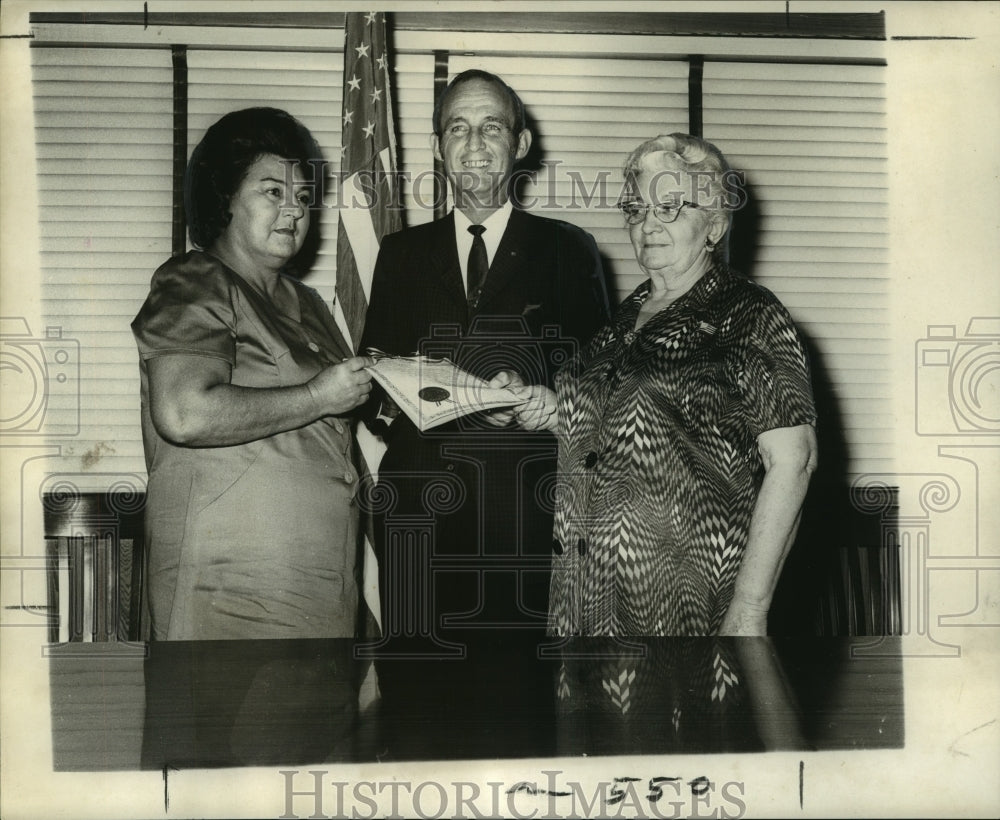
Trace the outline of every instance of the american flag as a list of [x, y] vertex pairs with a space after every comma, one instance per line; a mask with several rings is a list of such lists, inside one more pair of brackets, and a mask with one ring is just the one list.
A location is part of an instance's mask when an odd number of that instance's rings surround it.
[[[389, 59], [386, 42], [385, 14], [376, 12], [346, 14], [345, 25], [343, 110], [341, 160], [341, 203], [338, 236], [335, 317], [356, 351], [361, 338], [375, 263], [381, 238], [402, 228], [396, 177], [396, 141], [390, 100]], [[376, 621], [380, 623], [377, 564], [373, 550], [373, 535], [370, 515], [364, 515], [363, 522], [366, 538], [363, 596]], [[363, 481], [374, 481], [384, 447], [363, 425], [358, 425], [358, 438], [363, 460]]]
[[340, 210], [337, 257], [337, 302], [352, 343], [356, 349], [360, 340], [379, 243], [384, 236], [402, 228], [396, 188], [396, 142], [390, 101], [389, 60], [386, 45], [385, 14], [376, 12], [346, 14], [345, 31], [341, 163], [342, 206]]

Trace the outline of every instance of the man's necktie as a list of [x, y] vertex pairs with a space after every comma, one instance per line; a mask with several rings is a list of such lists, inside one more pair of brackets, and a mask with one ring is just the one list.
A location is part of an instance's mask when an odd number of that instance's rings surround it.
[[486, 229], [481, 225], [470, 225], [467, 230], [474, 236], [468, 260], [467, 271], [467, 293], [470, 306], [474, 308], [477, 306], [489, 268], [489, 262], [486, 247], [482, 235]]

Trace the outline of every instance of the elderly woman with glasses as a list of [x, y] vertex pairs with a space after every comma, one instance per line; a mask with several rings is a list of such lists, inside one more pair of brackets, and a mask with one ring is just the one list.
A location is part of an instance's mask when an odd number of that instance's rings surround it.
[[811, 472], [816, 464], [815, 414], [806, 352], [788, 313], [773, 294], [727, 268], [724, 242], [741, 195], [725, 158], [713, 144], [679, 132], [644, 142], [627, 158], [621, 208], [640, 270], [648, 277], [623, 303], [612, 321], [558, 374], [555, 392], [544, 387], [513, 385], [527, 399], [515, 412], [522, 427], [557, 431], [560, 453], [549, 629], [553, 635], [767, 635], [767, 614], [780, 571], [795, 534]]

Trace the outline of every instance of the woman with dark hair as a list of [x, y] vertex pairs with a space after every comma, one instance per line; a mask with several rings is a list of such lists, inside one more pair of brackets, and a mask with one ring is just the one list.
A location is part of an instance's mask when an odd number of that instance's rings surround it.
[[555, 392], [543, 386], [515, 387], [530, 400], [517, 408], [517, 419], [527, 429], [553, 429], [559, 437], [559, 470], [549, 628], [556, 635], [766, 635], [768, 611], [781, 569], [795, 534], [809, 480], [816, 463], [815, 413], [806, 352], [789, 314], [773, 294], [727, 267], [725, 249], [731, 213], [743, 200], [733, 172], [717, 147], [689, 134], [677, 133], [642, 142], [627, 159], [621, 210], [638, 265], [647, 278], [622, 304], [613, 320], [557, 375]]
[[365, 401], [371, 388], [367, 357], [354, 357], [321, 297], [288, 273], [312, 228], [310, 206], [320, 164], [319, 149], [306, 128], [288, 113], [267, 107], [231, 112], [210, 127], [191, 156], [184, 184], [190, 239], [197, 249], [169, 260], [154, 273], [148, 297], [132, 325], [140, 356], [142, 427], [148, 475], [146, 527], [150, 613], [154, 640], [321, 637], [352, 637], [355, 633], [358, 599], [356, 574], [358, 519], [351, 411]]

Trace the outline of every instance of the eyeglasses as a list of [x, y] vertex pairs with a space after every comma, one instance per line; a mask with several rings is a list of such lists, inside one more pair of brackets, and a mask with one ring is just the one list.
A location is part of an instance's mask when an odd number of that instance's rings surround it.
[[623, 212], [626, 222], [631, 225], [639, 224], [645, 220], [647, 212], [652, 209], [654, 215], [662, 223], [669, 224], [675, 221], [684, 207], [699, 208], [697, 204], [684, 201], [679, 204], [673, 203], [659, 203], [650, 205], [634, 201], [619, 203], [619, 208]]

